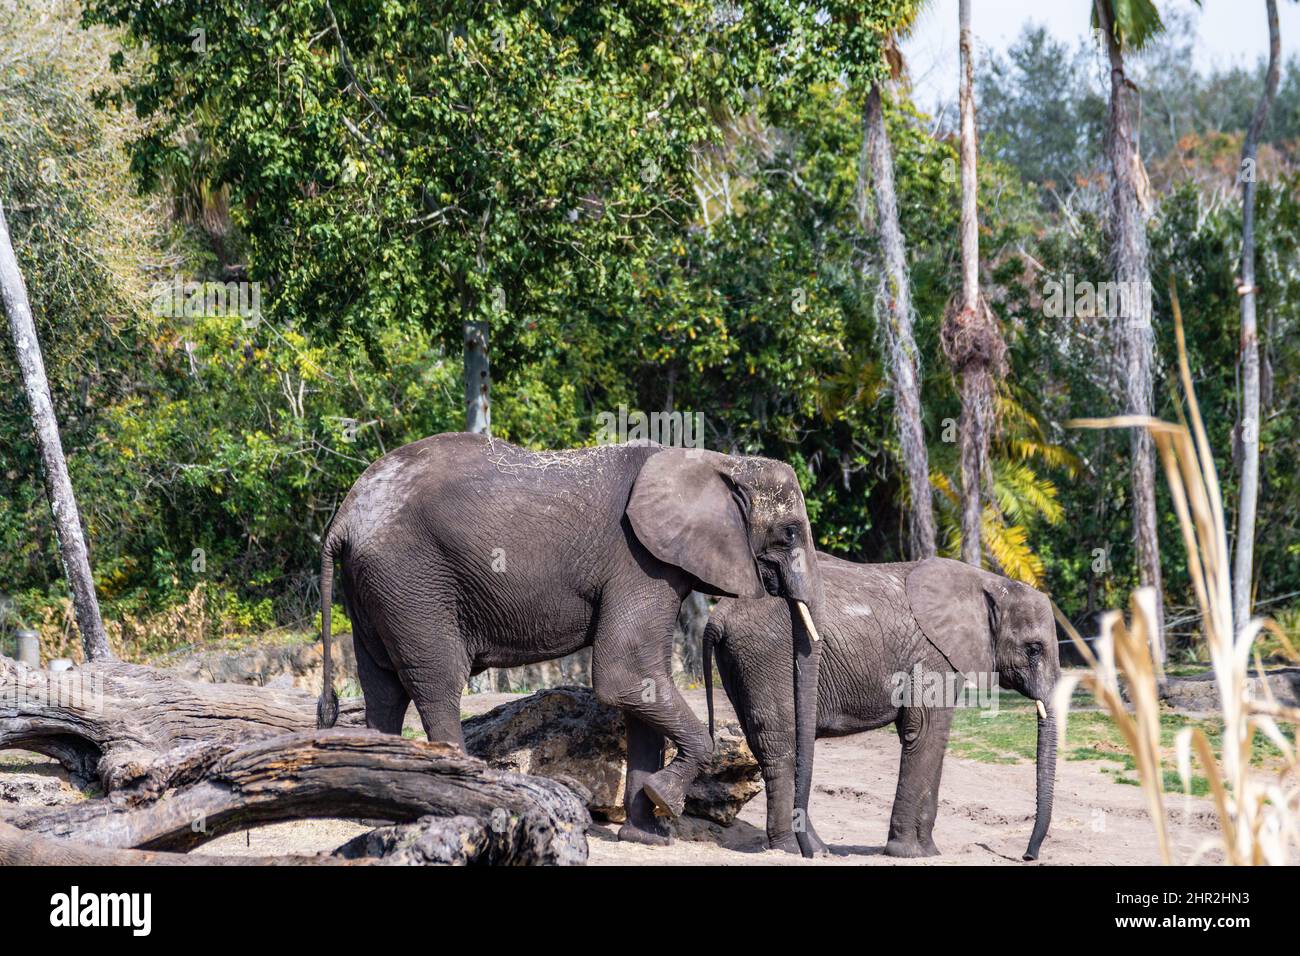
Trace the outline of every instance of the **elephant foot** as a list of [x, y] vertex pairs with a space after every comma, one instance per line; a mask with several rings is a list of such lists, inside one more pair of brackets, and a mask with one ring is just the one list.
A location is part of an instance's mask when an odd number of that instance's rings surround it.
[[827, 846], [812, 829], [799, 835], [798, 843], [803, 856], [807, 858], [827, 858], [831, 856], [830, 850]]
[[885, 855], [900, 858], [920, 858], [937, 856], [941, 854], [932, 839], [910, 841], [896, 838], [891, 838], [887, 843], [884, 850]]
[[676, 820], [684, 810], [686, 794], [690, 782], [684, 773], [677, 771], [670, 765], [652, 776], [643, 786], [643, 792], [653, 805], [655, 816]]
[[621, 826], [617, 834], [619, 841], [644, 844], [654, 846], [668, 846], [672, 844], [672, 837], [666, 826], [657, 820], [645, 825], [641, 825], [628, 821]]
[[768, 848], [796, 855], [801, 855], [806, 858], [825, 858], [831, 855], [829, 849], [815, 832], [799, 834], [789, 833], [768, 837]]
[[778, 836], [768, 836], [768, 846], [770, 850], [775, 850], [797, 855], [802, 853], [801, 848], [796, 837], [792, 831]]

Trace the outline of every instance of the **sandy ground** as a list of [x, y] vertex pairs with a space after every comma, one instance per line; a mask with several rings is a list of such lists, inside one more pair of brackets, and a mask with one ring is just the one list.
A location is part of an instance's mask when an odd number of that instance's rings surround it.
[[[1033, 764], [987, 764], [949, 755], [945, 761], [935, 839], [943, 855], [923, 860], [896, 860], [882, 855], [896, 779], [899, 746], [892, 728], [849, 737], [819, 741], [811, 813], [820, 834], [834, 853], [829, 859], [808, 861], [764, 848], [765, 802], [761, 793], [749, 802], [731, 828], [689, 820], [671, 847], [655, 848], [617, 842], [617, 824], [595, 824], [589, 834], [591, 865], [1019, 865], [1032, 825], [1034, 781]], [[1139, 787], [1116, 783], [1100, 762], [1059, 760], [1053, 825], [1040, 857], [1040, 865], [1125, 865], [1158, 863], [1153, 831]], [[230, 856], [325, 852], [370, 828], [357, 820], [306, 820], [273, 825], [217, 838], [195, 852]], [[1176, 859], [1186, 860], [1199, 845], [1214, 834], [1212, 809], [1207, 799], [1170, 798]], [[8, 773], [35, 773], [47, 778], [61, 773], [41, 757], [10, 752], [0, 764], [0, 796]], [[461, 709], [468, 714], [482, 713], [513, 695], [485, 694], [464, 697]], [[685, 693], [692, 706], [704, 716], [703, 691]], [[720, 716], [732, 716], [724, 695], [719, 695]], [[407, 725], [419, 726], [412, 710]]]
[[[615, 825], [595, 825], [590, 835], [590, 864], [781, 865], [1019, 865], [1032, 828], [1035, 790], [1033, 764], [989, 764], [946, 756], [934, 837], [942, 856], [918, 860], [898, 860], [882, 855], [897, 777], [899, 743], [892, 727], [859, 735], [818, 741], [810, 814], [820, 835], [832, 850], [832, 858], [807, 861], [764, 848], [765, 802], [762, 792], [748, 803], [731, 828], [699, 823], [688, 836], [665, 849], [618, 843]], [[1117, 784], [1098, 761], [1071, 761], [1059, 760], [1053, 823], [1039, 859], [1041, 865], [1123, 865], [1160, 863], [1140, 787]], [[1192, 799], [1185, 810], [1182, 796], [1172, 799], [1176, 855], [1185, 860], [1200, 843], [1214, 834], [1212, 808], [1206, 799]], [[704, 714], [703, 691], [685, 693], [696, 712]], [[719, 715], [732, 716], [724, 695], [719, 695]]]

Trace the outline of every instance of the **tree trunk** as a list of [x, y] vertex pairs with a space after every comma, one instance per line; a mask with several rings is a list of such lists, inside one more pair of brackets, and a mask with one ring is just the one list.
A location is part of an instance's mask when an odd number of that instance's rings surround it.
[[884, 334], [886, 374], [894, 395], [894, 416], [908, 489], [908, 557], [916, 561], [935, 555], [935, 529], [920, 397], [920, 371], [913, 322], [904, 240], [899, 223], [891, 149], [884, 121], [880, 86], [877, 82], [869, 91], [863, 118], [863, 144], [859, 167], [859, 224], [865, 234], [867, 230], [866, 183], [870, 173], [883, 261], [877, 298], [878, 324]]
[[960, 173], [962, 192], [960, 235], [962, 286], [959, 299], [949, 309], [943, 328], [943, 344], [947, 355], [961, 381], [962, 409], [960, 426], [961, 512], [962, 560], [977, 567], [982, 564], [981, 523], [985, 488], [991, 484], [989, 448], [995, 416], [995, 378], [1005, 370], [1005, 349], [997, 323], [979, 288], [979, 264], [977, 150], [973, 82], [973, 44], [971, 32], [969, 0], [962, 0], [959, 6], [961, 74], [960, 95]]
[[490, 435], [490, 367], [488, 347], [489, 339], [489, 323], [485, 321], [465, 322], [464, 354], [466, 433]]
[[1243, 220], [1240, 296], [1241, 304], [1241, 359], [1243, 395], [1239, 435], [1243, 452], [1237, 537], [1233, 574], [1233, 605], [1235, 628], [1238, 634], [1249, 621], [1252, 603], [1253, 549], [1260, 468], [1260, 364], [1257, 326], [1254, 251], [1254, 205], [1257, 174], [1256, 164], [1258, 139], [1267, 120], [1278, 87], [1280, 71], [1280, 35], [1276, 0], [1266, 0], [1269, 35], [1269, 62], [1264, 92], [1257, 105], [1243, 143], [1241, 167]]
[[[22, 831], [27, 840], [8, 842], [0, 829], [0, 865], [34, 836], [113, 850], [188, 851], [220, 835], [271, 822], [309, 818], [385, 819], [401, 824], [422, 823], [415, 848], [409, 834], [379, 831], [341, 848], [345, 856], [383, 857], [393, 850], [425, 850], [420, 857], [401, 862], [483, 863], [499, 865], [579, 865], [586, 862], [589, 815], [581, 798], [562, 784], [545, 778], [494, 770], [448, 743], [409, 741], [398, 736], [360, 729], [298, 732], [235, 747], [225, 743], [170, 751], [155, 760], [150, 773], [155, 786], [120, 799], [100, 798], [56, 808], [27, 808], [9, 812], [5, 820]], [[126, 859], [105, 862], [161, 862]]]
[[[1153, 351], [1152, 308], [1146, 218], [1143, 195], [1145, 175], [1142, 170], [1135, 129], [1127, 98], [1128, 90], [1137, 90], [1126, 77], [1121, 47], [1115, 36], [1108, 0], [1095, 0], [1098, 22], [1107, 47], [1111, 70], [1110, 114], [1106, 145], [1112, 176], [1110, 228], [1112, 268], [1119, 292], [1120, 314], [1116, 318], [1123, 362], [1121, 370], [1127, 414], [1150, 416], [1153, 404]], [[1150, 435], [1145, 428], [1133, 428], [1131, 434], [1134, 533], [1140, 584], [1155, 588], [1159, 624], [1153, 649], [1162, 665], [1165, 660], [1164, 613], [1156, 514], [1154, 449]]]
[[962, 290], [962, 308], [974, 311], [979, 293], [979, 265], [977, 153], [974, 95], [973, 90], [973, 45], [970, 0], [959, 0], [959, 49], [961, 73], [959, 95], [960, 127], [960, 179], [961, 183], [960, 242]]
[[[234, 745], [316, 726], [316, 695], [304, 690], [193, 682], [170, 676], [145, 666], [113, 661], [89, 664], [57, 674], [34, 670], [0, 657], [0, 749], [13, 748], [38, 752], [57, 760], [79, 781], [96, 781], [106, 793], [149, 786], [152, 762], [167, 752], [227, 744]], [[359, 697], [340, 700], [339, 726], [364, 725], [363, 705]]]
[[[315, 697], [306, 691], [184, 681], [146, 667], [110, 661], [51, 675], [0, 657], [0, 747], [30, 750], [56, 758], [80, 785], [97, 780], [107, 796], [57, 808], [30, 807], [6, 810], [3, 820], [22, 831], [21, 838], [0, 823], [0, 865], [17, 862], [172, 863], [184, 861], [130, 851], [186, 851], [220, 834], [259, 824], [304, 817], [378, 818], [404, 825], [372, 832], [339, 851], [340, 855], [409, 863], [572, 863], [585, 861], [587, 814], [582, 798], [551, 781], [493, 770], [448, 744], [412, 741], [362, 729], [363, 705], [359, 699], [341, 700], [339, 729], [323, 732], [305, 730], [315, 724]], [[289, 859], [244, 862], [326, 862]]]
[[[960, 120], [960, 177], [961, 181], [960, 244], [962, 280], [962, 312], [975, 315], [979, 296], [978, 270], [979, 265], [975, 124], [972, 75], [973, 67], [970, 0], [961, 0], [959, 7], [959, 48], [961, 71], [959, 100]], [[960, 430], [961, 444], [961, 508], [962, 560], [978, 567], [981, 563], [981, 495], [984, 456], [987, 448], [986, 417], [987, 400], [986, 395], [987, 378], [973, 364], [962, 371], [962, 404], [964, 421]]]
[[44, 483], [54, 520], [61, 557], [70, 590], [87, 660], [112, 660], [112, 655], [101, 618], [78, 508], [68, 474], [53, 408], [51, 395], [26, 290], [11, 242], [4, 211], [0, 207], [0, 291], [9, 320], [11, 335], [24, 382], [42, 463]]

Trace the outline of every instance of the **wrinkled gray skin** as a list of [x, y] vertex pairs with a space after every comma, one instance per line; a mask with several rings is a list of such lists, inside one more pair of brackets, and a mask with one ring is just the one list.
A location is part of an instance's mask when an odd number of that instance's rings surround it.
[[[321, 590], [326, 669], [318, 723], [330, 727], [338, 716], [328, 656], [333, 561], [340, 560], [343, 598], [351, 620], [368, 727], [396, 734], [413, 699], [428, 737], [464, 746], [458, 701], [469, 677], [489, 667], [511, 667], [560, 657], [591, 645], [593, 689], [600, 700], [624, 709], [628, 731], [627, 818], [619, 837], [646, 843], [668, 843], [663, 817], [681, 813], [687, 789], [712, 750], [712, 740], [679, 694], [670, 676], [673, 627], [681, 602], [691, 590], [752, 598], [767, 594], [807, 603], [815, 623], [821, 604], [820, 579], [813, 552], [804, 502], [793, 471], [781, 462], [654, 445], [622, 445], [537, 453], [477, 435], [450, 432], [395, 450], [370, 466], [350, 491], [327, 532], [323, 550]], [[801, 687], [785, 687], [786, 696], [808, 701], [798, 751], [811, 779], [816, 671], [810, 642], [800, 630], [800, 647], [771, 648], [787, 662], [801, 657]], [[679, 754], [663, 768], [664, 737], [676, 743]]]
[[[899, 858], [938, 855], [932, 836], [944, 753], [951, 725], [953, 708], [922, 698], [900, 707], [899, 680], [913, 681], [917, 663], [926, 672], [996, 671], [1000, 685], [1044, 702], [1048, 719], [1038, 718], [1036, 821], [1025, 859], [1035, 859], [1050, 822], [1056, 753], [1056, 727], [1050, 711], [1051, 691], [1059, 676], [1058, 648], [1050, 603], [1045, 595], [1012, 580], [940, 557], [917, 563], [863, 565], [819, 553], [826, 603], [816, 624], [821, 636], [816, 737], [843, 736], [895, 723], [903, 747], [885, 853]], [[762, 769], [767, 792], [767, 835], [772, 848], [792, 847], [792, 821], [801, 820], [814, 847], [822, 847], [794, 781], [789, 663], [776, 651], [790, 642], [790, 616], [783, 602], [763, 600], [720, 600], [706, 629], [704, 654], [710, 721], [712, 727], [711, 651], [716, 652], [724, 685]]]

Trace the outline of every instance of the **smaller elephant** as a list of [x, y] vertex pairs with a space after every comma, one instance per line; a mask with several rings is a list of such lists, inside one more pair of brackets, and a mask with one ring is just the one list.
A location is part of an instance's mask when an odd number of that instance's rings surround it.
[[[857, 564], [818, 552], [826, 602], [819, 620], [821, 638], [816, 737], [841, 736], [895, 724], [902, 743], [901, 763], [885, 853], [902, 858], [938, 855], [932, 836], [944, 754], [963, 674], [967, 684], [993, 693], [998, 686], [1016, 690], [1038, 702], [1037, 787], [1036, 820], [1024, 859], [1036, 859], [1051, 818], [1057, 742], [1049, 698], [1061, 670], [1050, 599], [1022, 583], [948, 559], [934, 558], [915, 563]], [[770, 848], [787, 848], [793, 829], [824, 853], [809, 816], [795, 808], [791, 658], [778, 652], [790, 645], [792, 621], [786, 601], [724, 599], [715, 607], [703, 636], [704, 663], [710, 730], [713, 725], [712, 655], [716, 652], [723, 683], [762, 770], [767, 794], [767, 835]]]

